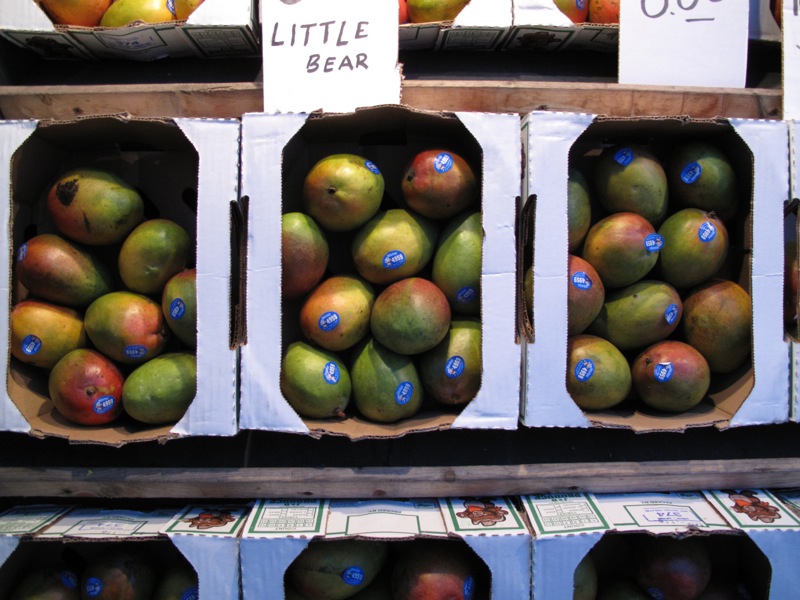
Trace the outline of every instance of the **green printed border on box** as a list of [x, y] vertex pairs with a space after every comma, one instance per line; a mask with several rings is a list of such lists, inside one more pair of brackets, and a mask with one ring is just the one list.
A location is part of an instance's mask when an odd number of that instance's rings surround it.
[[591, 527], [590, 526], [571, 529], [548, 530], [539, 519], [539, 515], [535, 508], [535, 504], [531, 501], [532, 497], [528, 496], [525, 498], [531, 517], [535, 522], [542, 535], [565, 534], [580, 532], [607, 531], [611, 528], [593, 498], [587, 494], [576, 493], [576, 494], [559, 494], [548, 496], [536, 496], [540, 498], [544, 497], [553, 498], [562, 497], [577, 498], [581, 498], [587, 502], [600, 522], [600, 526]]
[[317, 533], [322, 534], [322, 524], [327, 500], [321, 499], [313, 504], [303, 501], [295, 503], [294, 506], [299, 507], [304, 505], [317, 507], [316, 512], [315, 526], [313, 528], [296, 530], [289, 532], [269, 532], [257, 529], [253, 526], [261, 520], [261, 516], [268, 505], [270, 509], [282, 506], [289, 508], [293, 506], [287, 503], [282, 505], [277, 502], [272, 503], [260, 502], [254, 511], [247, 533], [256, 536], [264, 536], [271, 535], [284, 537], [289, 534], [306, 533]]

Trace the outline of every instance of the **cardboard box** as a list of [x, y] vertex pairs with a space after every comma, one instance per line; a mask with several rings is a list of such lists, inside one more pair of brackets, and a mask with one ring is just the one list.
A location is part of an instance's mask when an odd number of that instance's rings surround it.
[[48, 59], [114, 59], [151, 60], [169, 57], [257, 57], [260, 53], [255, 0], [207, 0], [187, 20], [153, 24], [143, 23], [116, 28], [97, 28], [53, 24], [37, 0], [6, 0], [0, 19], [0, 34], [16, 45], [30, 49]]
[[[789, 129], [790, 151], [790, 194], [787, 199], [786, 215], [784, 221], [784, 239], [787, 244], [786, 253], [790, 252], [794, 243], [795, 259], [800, 251], [797, 243], [800, 238], [800, 224], [797, 213], [800, 202], [800, 170], [797, 163], [798, 144], [800, 144], [800, 132], [797, 121], [791, 120], [786, 122]], [[790, 419], [796, 423], [799, 417], [798, 402], [800, 402], [800, 340], [800, 307], [794, 306], [794, 314], [785, 314], [786, 330], [790, 346], [790, 359], [791, 371], [790, 375], [791, 413]], [[788, 280], [784, 282], [786, 294], [790, 288], [791, 283]], [[785, 311], [791, 311], [792, 307], [786, 306]], [[791, 257], [787, 255], [785, 259], [789, 261]]]
[[[785, 422], [788, 418], [789, 350], [783, 327], [783, 241], [773, 227], [783, 220], [784, 201], [788, 196], [788, 142], [786, 124], [780, 121], [724, 120], [697, 121], [683, 118], [609, 119], [591, 115], [533, 112], [523, 120], [523, 142], [527, 168], [524, 193], [533, 222], [533, 232], [523, 241], [525, 252], [532, 252], [533, 274], [533, 317], [523, 345], [523, 394], [522, 421], [526, 426], [621, 427], [641, 432], [662, 430], [681, 431], [689, 427], [714, 425], [720, 428]], [[743, 204], [739, 214], [748, 218], [730, 232], [732, 256], [739, 256], [742, 264], [740, 282], [751, 293], [753, 308], [752, 364], [745, 370], [730, 374], [730, 378], [712, 377], [712, 388], [706, 400], [693, 410], [673, 415], [648, 412], [636, 406], [586, 413], [580, 410], [566, 390], [567, 337], [567, 173], [573, 150], [576, 160], [603, 145], [632, 139], [651, 140], [653, 145], [697, 136], [720, 143], [735, 162]]]
[[[530, 599], [530, 535], [520, 513], [507, 498], [467, 498], [399, 500], [259, 500], [248, 518], [241, 541], [242, 586], [244, 598], [281, 598], [284, 592], [284, 574], [296, 557], [311, 543], [343, 539], [382, 540], [394, 545], [410, 544], [417, 540], [438, 540], [464, 544], [471, 548], [491, 574], [491, 599], [526, 600]], [[391, 561], [384, 568], [391, 569]]]
[[[9, 361], [0, 414], [0, 430], [26, 432], [38, 437], [56, 436], [72, 441], [119, 445], [131, 442], [195, 435], [235, 435], [237, 429], [237, 350], [232, 346], [233, 268], [231, 209], [238, 199], [238, 156], [240, 123], [236, 120], [177, 119], [173, 120], [144, 120], [121, 116], [94, 118], [66, 122], [7, 121], [0, 123], [0, 161], [7, 166], [0, 181], [0, 189], [6, 198], [2, 220], [11, 234], [0, 278], [9, 307], [26, 296], [27, 291], [16, 282], [12, 270], [14, 251], [33, 234], [56, 231], [43, 206], [50, 184], [68, 167], [90, 164], [111, 169], [135, 186], [146, 200], [146, 217], [161, 216], [180, 223], [196, 242], [194, 260], [197, 270], [198, 335], [197, 358], [198, 362], [197, 395], [178, 424], [149, 428], [123, 418], [105, 427], [83, 427], [71, 424], [57, 414], [47, 393], [47, 371], [24, 365], [15, 359]], [[2, 355], [11, 360], [8, 334], [2, 343]], [[2, 328], [9, 332], [9, 311], [1, 312]]]
[[[246, 294], [246, 343], [241, 348], [241, 428], [321, 435], [335, 434], [357, 439], [369, 437], [398, 437], [410, 432], [454, 428], [484, 429], [515, 429], [518, 419], [519, 347], [514, 340], [514, 291], [516, 283], [515, 218], [513, 203], [518, 194], [519, 154], [518, 118], [514, 115], [471, 113], [445, 114], [417, 111], [397, 106], [381, 106], [343, 114], [286, 115], [246, 114], [243, 119], [242, 197], [247, 199], [248, 215]], [[281, 213], [299, 209], [302, 180], [319, 158], [337, 152], [351, 152], [369, 157], [383, 172], [389, 198], [400, 198], [399, 182], [407, 160], [422, 148], [448, 146], [475, 164], [482, 164], [482, 219], [484, 235], [482, 265], [482, 384], [477, 396], [458, 413], [425, 409], [416, 416], [394, 424], [380, 425], [355, 416], [340, 420], [302, 420], [282, 395], [279, 380], [282, 356], [289, 343], [301, 337], [296, 319], [300, 301], [281, 305]], [[352, 238], [345, 234], [345, 253]]]
[[[629, 576], [633, 570], [624, 540], [635, 540], [647, 535], [683, 537], [700, 535], [706, 537], [712, 552], [717, 546], [727, 552], [736, 549], [749, 558], [743, 567], [750, 590], [762, 592], [752, 597], [767, 598], [766, 592], [769, 588], [769, 569], [765, 558], [721, 517], [701, 492], [675, 493], [603, 494], [582, 493], [522, 496], [522, 502], [533, 531], [533, 600], [568, 600], [572, 597], [574, 570], [590, 550], [599, 576], [610, 577], [622, 556]], [[775, 571], [773, 567], [773, 592], [776, 588]]]
[[781, 29], [777, 22], [771, 9], [771, 5], [774, 0], [749, 0], [750, 11], [749, 30], [749, 38], [752, 40], [757, 40], [769, 42], [781, 42], [782, 38]]
[[399, 50], [492, 50], [501, 46], [513, 22], [513, 13], [512, 0], [471, 0], [453, 20], [433, 23], [408, 23], [400, 25], [399, 38]]

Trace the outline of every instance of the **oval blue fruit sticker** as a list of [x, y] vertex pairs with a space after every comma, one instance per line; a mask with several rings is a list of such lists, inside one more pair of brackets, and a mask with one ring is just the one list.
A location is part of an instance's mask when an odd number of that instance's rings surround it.
[[446, 363], [445, 368], [445, 373], [447, 377], [453, 379], [459, 377], [463, 372], [465, 368], [465, 362], [463, 357], [455, 355], [449, 358]]
[[581, 359], [575, 367], [574, 373], [577, 380], [583, 382], [588, 381], [593, 376], [595, 369], [594, 362], [590, 359]]
[[414, 385], [410, 382], [406, 381], [400, 383], [397, 387], [395, 391], [395, 400], [397, 404], [404, 405], [408, 403], [411, 399], [413, 395], [414, 389]]
[[91, 577], [86, 580], [84, 587], [87, 597], [93, 598], [98, 596], [102, 593], [103, 587], [101, 579], [95, 577]]
[[147, 348], [143, 345], [138, 344], [127, 346], [124, 350], [124, 355], [129, 358], [137, 359], [144, 358], [147, 353]]
[[199, 600], [199, 590], [198, 586], [193, 586], [184, 591], [180, 596], [180, 600]]
[[77, 574], [71, 571], [67, 570], [60, 572], [59, 576], [62, 583], [67, 589], [72, 590], [77, 590], [79, 582]]
[[116, 404], [116, 398], [112, 395], [104, 395], [96, 400], [93, 406], [94, 413], [102, 415], [106, 413], [113, 409]]
[[646, 250], [651, 253], [656, 252], [662, 249], [664, 245], [664, 238], [660, 235], [656, 233], [647, 235], [644, 241], [644, 245]]
[[706, 221], [699, 226], [698, 233], [698, 237], [700, 241], [706, 243], [712, 241], [716, 237], [717, 229], [713, 223]]
[[699, 179], [702, 174], [702, 167], [699, 163], [695, 162], [691, 162], [684, 166], [681, 172], [680, 177], [683, 182], [687, 184], [693, 184]]
[[586, 0], [576, 0], [576, 4], [575, 2], [576, 7], [578, 10], [582, 10], [585, 8], [586, 4]]
[[357, 566], [351, 566], [344, 570], [342, 574], [342, 578], [345, 583], [349, 585], [357, 586], [362, 584], [365, 579], [365, 575], [363, 569]]
[[452, 156], [449, 153], [443, 152], [437, 155], [434, 160], [434, 168], [437, 172], [442, 173], [449, 171], [452, 167], [454, 163]]
[[182, 318], [186, 310], [186, 306], [184, 301], [180, 298], [176, 298], [171, 302], [169, 311], [171, 318], [175, 320]]
[[677, 304], [670, 304], [665, 311], [664, 315], [667, 322], [670, 325], [674, 324], [674, 323], [678, 317], [679, 312], [679, 308]]
[[468, 286], [459, 290], [456, 295], [456, 299], [458, 303], [464, 304], [468, 303], [474, 300], [477, 296], [477, 292], [475, 288]]
[[323, 370], [323, 377], [325, 381], [329, 384], [333, 385], [339, 382], [341, 374], [339, 367], [335, 362], [331, 361], [326, 364]]
[[318, 324], [319, 328], [324, 331], [330, 331], [334, 329], [339, 325], [340, 319], [339, 314], [333, 311], [328, 311], [323, 314], [319, 319]]
[[377, 175], [380, 175], [381, 173], [377, 166], [371, 161], [367, 160], [364, 164], [367, 169], [373, 173]]
[[402, 267], [406, 260], [406, 258], [403, 252], [399, 250], [393, 250], [386, 253], [383, 258], [383, 266], [387, 269], [396, 269]]
[[165, 4], [167, 8], [173, 16], [174, 17], [176, 16], [176, 12], [174, 4], [174, 0], [166, 0]]
[[18, 250], [17, 255], [17, 260], [18, 262], [22, 262], [25, 258], [27, 253], [27, 244], [25, 243], [26, 244], [22, 244]]
[[577, 288], [581, 290], [588, 290], [592, 288], [593, 282], [589, 275], [581, 271], [579, 271], [574, 273], [571, 280], [573, 285]]
[[620, 149], [615, 153], [613, 158], [615, 162], [622, 166], [626, 166], [631, 163], [634, 157], [633, 151], [629, 148], [625, 147]]
[[674, 371], [674, 366], [670, 361], [665, 363], [659, 363], [655, 365], [654, 372], [655, 381], [663, 383], [668, 381], [672, 378]]
[[40, 338], [33, 334], [29, 334], [22, 340], [21, 347], [22, 352], [27, 355], [34, 355], [40, 351], [42, 347], [42, 342]]
[[475, 584], [473, 576], [467, 576], [464, 583], [464, 587], [463, 592], [464, 600], [470, 600], [473, 596], [475, 589]]

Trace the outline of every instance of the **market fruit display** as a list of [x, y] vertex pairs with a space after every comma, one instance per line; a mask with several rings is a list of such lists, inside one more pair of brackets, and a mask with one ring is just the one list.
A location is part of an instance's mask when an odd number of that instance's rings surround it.
[[17, 246], [14, 265], [15, 297], [10, 316], [10, 351], [15, 360], [41, 370], [54, 411], [72, 425], [91, 427], [110, 425], [126, 414], [140, 425], [152, 426], [179, 421], [196, 394], [197, 297], [193, 242], [184, 227], [168, 218], [144, 218], [144, 202], [135, 188], [113, 173], [91, 166], [68, 171], [47, 188], [46, 211], [57, 233], [34, 233]]
[[[417, 415], [423, 408], [457, 411], [476, 396], [481, 385], [482, 361], [480, 313], [483, 234], [478, 179], [470, 165], [459, 155], [447, 150], [447, 158], [439, 158], [439, 175], [430, 157], [441, 157], [444, 151], [434, 147], [431, 151], [409, 150], [409, 158], [392, 166], [393, 180], [385, 182], [379, 164], [367, 157], [339, 151], [311, 161], [311, 167], [302, 174], [302, 188], [295, 197], [301, 211], [288, 201], [282, 217], [282, 289], [306, 276], [316, 284], [293, 287], [282, 296], [284, 334], [280, 384], [284, 399], [302, 417], [310, 419], [344, 419], [357, 416], [376, 424], [394, 424]], [[384, 191], [395, 190], [390, 198]], [[422, 206], [425, 214], [413, 207]]]

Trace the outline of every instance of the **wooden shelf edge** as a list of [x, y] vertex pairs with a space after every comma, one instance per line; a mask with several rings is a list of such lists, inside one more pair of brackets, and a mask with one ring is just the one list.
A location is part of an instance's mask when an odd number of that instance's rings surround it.
[[[695, 118], [733, 118], [782, 119], [782, 90], [765, 88], [688, 88], [636, 86], [605, 83], [477, 80], [404, 80], [401, 92], [401, 103], [414, 108], [426, 110], [515, 113], [522, 115], [535, 110], [579, 112], [620, 117], [679, 115]], [[0, 114], [5, 119], [46, 119], [67, 120], [87, 116], [126, 113], [142, 117], [183, 117], [238, 118], [245, 113], [263, 111], [263, 88], [260, 82], [214, 84], [146, 84], [59, 86], [0, 86]]]
[[765, 459], [590, 463], [415, 467], [350, 468], [146, 468], [10, 467], [0, 468], [0, 497], [79, 498], [231, 498], [244, 499], [267, 498], [381, 498], [496, 496], [587, 491], [599, 493], [671, 491], [689, 491], [709, 489], [784, 488], [800, 486], [800, 458], [770, 458]]

